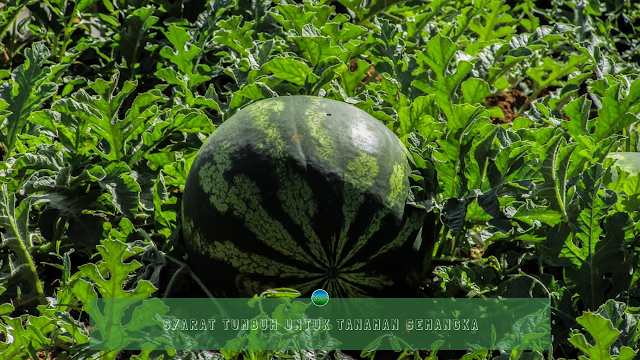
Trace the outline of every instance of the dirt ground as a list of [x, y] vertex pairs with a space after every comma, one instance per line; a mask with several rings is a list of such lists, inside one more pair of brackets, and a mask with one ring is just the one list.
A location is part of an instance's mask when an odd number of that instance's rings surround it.
[[508, 91], [495, 94], [488, 96], [484, 101], [485, 104], [489, 106], [498, 106], [503, 112], [505, 116], [504, 118], [491, 117], [494, 124], [511, 123], [518, 116], [518, 112], [522, 106], [526, 104], [527, 100], [527, 96], [522, 91], [515, 89], [509, 89]]

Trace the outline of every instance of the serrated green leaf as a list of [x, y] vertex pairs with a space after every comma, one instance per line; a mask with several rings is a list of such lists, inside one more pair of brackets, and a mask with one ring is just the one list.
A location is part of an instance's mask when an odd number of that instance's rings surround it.
[[[302, 86], [308, 81], [308, 77], [312, 74], [311, 69], [304, 63], [295, 59], [284, 57], [276, 57], [269, 61], [265, 66], [278, 78]], [[314, 82], [312, 77], [308, 82]]]
[[640, 315], [636, 311], [634, 314], [634, 309], [623, 302], [612, 300], [614, 299], [610, 299], [598, 309], [598, 313], [602, 316], [611, 321], [614, 328], [620, 331], [620, 335], [613, 344], [612, 349], [614, 353], [618, 353], [623, 346], [635, 347], [640, 336], [640, 329], [638, 325], [640, 322]]
[[624, 171], [631, 175], [635, 175], [640, 174], [640, 153], [632, 152], [612, 152], [606, 155], [608, 156], [606, 157], [616, 160], [615, 165]]
[[166, 184], [177, 187], [181, 190], [184, 190], [184, 185], [186, 182], [189, 170], [196, 156], [191, 157], [186, 159], [181, 159], [163, 168], [163, 173], [168, 177], [165, 178]]
[[44, 43], [38, 42], [33, 44], [31, 48], [25, 51], [26, 58], [25, 63], [19, 66], [13, 71], [11, 80], [4, 82], [0, 85], [0, 98], [7, 99], [9, 105], [4, 113], [0, 111], [0, 125], [7, 121], [6, 129], [0, 129], [0, 141], [6, 145], [6, 152], [10, 154], [16, 145], [17, 137], [23, 130], [32, 112], [38, 109], [40, 105], [54, 94], [57, 89], [57, 85], [46, 80], [51, 73], [51, 68], [43, 66], [50, 54]]
[[12, 305], [8, 303], [3, 303], [5, 304], [0, 305], [0, 315], [2, 315], [11, 314], [15, 309], [16, 308]]
[[402, 2], [402, 0], [381, 0], [377, 1], [349, 0], [339, 0], [340, 3], [356, 15], [358, 25], [359, 24], [363, 24], [372, 19], [375, 15], [396, 4]]
[[100, 245], [96, 247], [102, 258], [99, 264], [106, 267], [103, 275], [96, 264], [89, 263], [79, 266], [78, 269], [83, 275], [94, 281], [102, 297], [109, 298], [147, 298], [157, 290], [149, 281], [143, 280], [139, 281], [134, 289], [125, 291], [124, 286], [129, 276], [142, 265], [136, 260], [124, 263], [129, 258], [142, 250], [117, 240], [102, 240]]
[[160, 51], [160, 55], [170, 60], [183, 73], [189, 76], [189, 87], [192, 88], [210, 79], [209, 76], [201, 74], [198, 70], [197, 62], [198, 58], [202, 53], [202, 49], [194, 43], [192, 36], [188, 33], [186, 29], [172, 23], [164, 33], [173, 46], [173, 49], [164, 46]]
[[129, 218], [133, 218], [138, 208], [140, 201], [140, 195], [141, 187], [135, 179], [130, 168], [125, 164], [121, 162], [111, 162], [104, 167], [107, 176], [99, 180], [100, 186], [108, 191], [111, 195], [111, 199], [116, 209]]
[[[107, 22], [119, 32], [120, 38], [118, 50], [125, 61], [125, 64], [128, 69], [129, 79], [133, 79], [133, 75], [143, 53], [146, 42], [152, 38], [151, 30], [158, 21], [159, 17], [153, 15], [154, 9], [149, 6], [138, 8], [127, 14], [122, 25], [118, 23], [117, 17], [109, 17], [104, 14], [100, 14], [102, 19]], [[109, 2], [103, 1], [104, 5]]]
[[130, 322], [126, 324], [125, 329], [128, 331], [136, 331], [148, 326], [163, 325], [160, 321], [156, 319], [157, 315], [163, 316], [169, 311], [169, 307], [164, 304], [159, 298], [152, 298], [144, 301], [134, 309]]
[[564, 110], [569, 118], [569, 121], [562, 124], [566, 127], [568, 133], [575, 138], [582, 135], [590, 135], [591, 133], [589, 126], [589, 121], [591, 106], [591, 101], [587, 99], [586, 95], [582, 95], [582, 96], [568, 103]]
[[640, 207], [640, 166], [638, 163], [638, 153], [610, 153], [607, 157], [617, 159], [607, 175], [607, 181], [606, 186], [620, 195], [619, 203], [616, 206], [617, 210], [632, 213]]
[[567, 219], [567, 186], [569, 166], [572, 160], [572, 155], [576, 146], [575, 144], [567, 144], [566, 139], [557, 133], [551, 140], [547, 142], [538, 150], [542, 164], [540, 169], [544, 182], [536, 185], [534, 192], [534, 196], [540, 196], [548, 200], [552, 205], [553, 209], [560, 211], [564, 219]]
[[416, 78], [411, 84], [427, 94], [435, 93], [435, 100], [450, 121], [455, 119], [453, 107], [458, 101], [455, 91], [466, 76], [471, 71], [472, 67], [470, 63], [466, 61], [457, 61], [455, 72], [451, 73], [449, 67], [453, 60], [458, 49], [458, 45], [453, 43], [449, 38], [439, 35], [429, 40], [424, 51], [418, 51], [417, 61], [427, 65], [434, 72], [436, 79], [427, 81]]
[[32, 332], [33, 328], [28, 328], [24, 325], [29, 317], [24, 315], [16, 318], [11, 318], [7, 316], [3, 316], [2, 319], [11, 329], [12, 342], [0, 342], [0, 350], [5, 359], [10, 359], [20, 357], [29, 346], [33, 349], [36, 347], [40, 349], [45, 345], [38, 336], [37, 332]]
[[581, 356], [580, 359], [603, 360], [629, 360], [633, 359], [637, 351], [627, 347], [623, 347], [618, 356], [612, 356], [611, 351], [611, 347], [620, 334], [613, 326], [610, 320], [606, 319], [598, 314], [586, 311], [583, 315], [577, 318], [577, 322], [584, 327], [594, 340], [593, 344], [589, 343], [583, 334], [573, 334], [569, 340], [572, 344], [590, 357]]
[[294, 30], [301, 35], [303, 26], [312, 22], [312, 20], [315, 16], [314, 12], [304, 11], [304, 6], [302, 5], [279, 4], [274, 8], [278, 11], [272, 11], [271, 16], [275, 18], [283, 27], [285, 31]]
[[602, 108], [598, 111], [597, 126], [594, 126], [593, 137], [594, 142], [599, 142], [612, 135], [617, 133], [631, 124], [638, 121], [637, 117], [640, 112], [640, 78], [631, 83], [627, 89], [622, 88], [622, 83], [617, 82], [607, 89], [605, 97], [602, 100]]
[[595, 164], [582, 173], [582, 178], [576, 186], [576, 198], [569, 205], [569, 220], [572, 224], [573, 234], [567, 238], [559, 256], [570, 260], [574, 266], [565, 269], [566, 281], [574, 285], [588, 309], [594, 310], [604, 302], [605, 290], [612, 281], [604, 276], [608, 273], [615, 273], [616, 283], [630, 285], [631, 277], [632, 262], [628, 260], [629, 254], [624, 243], [633, 238], [633, 230], [629, 215], [623, 212], [617, 212], [609, 215], [609, 211], [618, 200], [618, 196], [614, 191], [604, 188], [602, 181], [604, 174], [604, 170], [601, 164]]
[[240, 54], [245, 56], [248, 55], [247, 49], [252, 48], [253, 42], [253, 36], [254, 30], [252, 30], [255, 24], [251, 21], [244, 21], [243, 16], [232, 16], [228, 19], [220, 20], [216, 25], [220, 28], [215, 33], [213, 40], [221, 44], [226, 45]]
[[533, 226], [533, 221], [538, 221], [549, 225], [550, 226], [554, 226], [562, 221], [562, 214], [557, 211], [551, 210], [546, 207], [524, 208], [524, 207], [519, 209], [513, 217], [513, 218], [527, 223]]
[[439, 111], [433, 99], [433, 96], [419, 96], [412, 101], [409, 107], [404, 106], [399, 109], [398, 114], [398, 119], [400, 126], [397, 132], [400, 139], [413, 131], [417, 131], [425, 136], [428, 136], [436, 126], [435, 120], [438, 116]]
[[352, 71], [349, 69], [344, 68], [340, 74], [341, 84], [347, 96], [352, 97], [356, 95], [356, 90], [357, 88], [365, 78], [367, 74], [371, 67], [366, 61], [360, 59], [356, 59], [356, 68]]
[[[164, 96], [156, 89], [137, 95], [122, 120], [118, 114], [125, 100], [135, 89], [137, 83], [130, 81], [125, 81], [121, 89], [117, 89], [119, 73], [115, 73], [109, 81], [98, 79], [89, 85], [99, 96], [90, 96], [84, 89], [75, 93], [72, 99], [62, 99], [53, 104], [53, 110], [75, 117], [77, 126], [81, 129], [90, 128], [109, 144], [106, 153], [97, 148], [91, 149], [106, 160], [112, 161], [123, 160], [129, 163], [133, 163], [145, 153], [134, 153], [133, 149], [139, 146], [139, 135], [153, 125], [154, 120], [159, 114], [157, 103], [164, 100]], [[74, 141], [77, 145], [85, 137], [85, 133], [77, 133], [79, 138], [75, 138]]]
[[3, 13], [0, 16], [0, 39], [3, 39], [6, 34], [11, 28], [14, 24], [14, 22], [25, 7], [29, 4], [29, 0], [10, 0], [5, 2], [3, 9]]
[[579, 55], [572, 55], [566, 63], [557, 62], [552, 57], [544, 57], [541, 64], [539, 66], [533, 67], [527, 70], [527, 75], [529, 76], [537, 83], [540, 90], [548, 86], [560, 86], [564, 85], [558, 80], [561, 78], [569, 75], [575, 72], [579, 71], [578, 67], [585, 62], [585, 56]]
[[485, 125], [490, 123], [485, 109], [465, 104], [452, 106], [453, 116], [447, 123], [447, 134], [442, 138], [437, 140], [438, 145], [442, 148], [442, 152], [434, 152], [435, 165], [438, 175], [439, 180], [444, 191], [442, 195], [446, 198], [462, 198], [466, 196], [468, 179], [465, 176], [465, 164], [470, 163], [464, 160], [470, 153], [474, 139]]
[[327, 36], [321, 36], [319, 31], [311, 24], [306, 24], [303, 28], [303, 34], [300, 36], [288, 36], [288, 40], [294, 42], [299, 49], [301, 55], [310, 63], [311, 67], [315, 67], [323, 61], [323, 59], [334, 56], [346, 63], [349, 59], [349, 53], [345, 47], [332, 44], [332, 39]]
[[[74, 294], [82, 304], [82, 307], [85, 312], [88, 312], [90, 299], [99, 297], [92, 284], [86, 280], [82, 278], [75, 278], [71, 286], [71, 289]], [[76, 277], [82, 274], [81, 272], [78, 272], [73, 275]]]
[[475, 105], [480, 103], [487, 97], [492, 94], [488, 83], [481, 79], [475, 78], [469, 78], [461, 84], [461, 88], [464, 96], [464, 101], [468, 104]]
[[458, 46], [452, 42], [449, 38], [438, 35], [428, 42], [424, 51], [419, 54], [419, 59], [425, 62], [434, 72], [437, 76], [439, 80], [444, 78], [448, 65], [452, 60], [458, 48]]
[[167, 191], [164, 178], [160, 173], [155, 184], [154, 191], [154, 219], [158, 233], [163, 234], [167, 239], [178, 226], [177, 215], [179, 212], [177, 205], [177, 197], [169, 197]]
[[507, 12], [510, 10], [510, 6], [505, 4], [503, 0], [495, 0], [484, 6], [484, 10], [479, 17], [474, 18], [469, 25], [469, 29], [470, 29], [479, 35], [479, 41], [490, 41], [495, 39], [502, 38], [508, 35], [516, 32], [512, 25], [516, 20]]
[[471, 192], [482, 187], [483, 180], [486, 176], [488, 164], [494, 148], [493, 144], [498, 132], [498, 128], [490, 124], [485, 124], [477, 130], [477, 135], [471, 145], [471, 149], [465, 154], [464, 161], [464, 175], [467, 180], [467, 189]]
[[24, 288], [21, 301], [28, 301], [36, 299], [44, 303], [44, 296], [43, 287], [37, 273], [36, 265], [31, 255], [31, 247], [33, 246], [29, 229], [29, 213], [31, 209], [31, 198], [24, 199], [16, 207], [16, 198], [15, 194], [8, 191], [6, 184], [2, 184], [0, 194], [0, 227], [4, 229], [0, 236], [1, 241], [0, 246], [11, 251], [14, 255], [15, 259], [12, 264], [12, 269], [11, 277], [18, 277], [29, 288]]

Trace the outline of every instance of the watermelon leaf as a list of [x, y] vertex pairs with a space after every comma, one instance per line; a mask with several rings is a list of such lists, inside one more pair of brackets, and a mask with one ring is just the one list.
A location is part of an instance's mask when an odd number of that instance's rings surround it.
[[612, 352], [616, 353], [620, 352], [621, 347], [626, 346], [634, 348], [640, 339], [640, 316], [635, 309], [622, 302], [610, 299], [598, 309], [597, 313], [610, 320], [614, 328], [620, 332], [620, 336], [616, 340], [612, 346]]
[[105, 21], [111, 28], [119, 33], [120, 38], [118, 43], [121, 56], [124, 58], [124, 64], [128, 80], [134, 80], [136, 71], [140, 71], [139, 63], [141, 58], [144, 54], [144, 48], [146, 43], [152, 39], [155, 35], [153, 31], [154, 25], [159, 21], [158, 17], [154, 15], [154, 10], [152, 6], [138, 7], [126, 15], [122, 24], [118, 22], [118, 16], [110, 16], [106, 14], [100, 14]]
[[[610, 283], [615, 287], [619, 286], [623, 287], [631, 281], [631, 276], [629, 272], [633, 267], [628, 252], [626, 243], [632, 239], [632, 226], [628, 214], [621, 212], [606, 217], [606, 213], [617, 200], [617, 195], [612, 190], [604, 189], [602, 195], [596, 195], [600, 190], [597, 182], [592, 182], [593, 178], [585, 176], [585, 181], [578, 184], [578, 195], [585, 205], [575, 220], [572, 216], [571, 221], [576, 227], [575, 239], [568, 239], [562, 252], [561, 256], [570, 258], [575, 266], [566, 269], [566, 279], [577, 286], [578, 291], [589, 309], [596, 309], [604, 300], [605, 285], [612, 280], [604, 280], [605, 274], [610, 273], [615, 274], [616, 283]], [[604, 230], [598, 223], [604, 220]]]
[[634, 358], [638, 351], [626, 346], [621, 347], [619, 355], [613, 356], [611, 353], [611, 348], [615, 341], [620, 336], [620, 332], [614, 328], [611, 321], [596, 313], [586, 312], [583, 315], [577, 318], [577, 322], [590, 334], [593, 339], [593, 343], [590, 343], [582, 333], [578, 333], [571, 336], [569, 341], [588, 356], [580, 356], [580, 360], [630, 360]]
[[412, 82], [413, 85], [427, 94], [434, 93], [436, 102], [450, 121], [455, 121], [454, 110], [454, 104], [458, 104], [458, 97], [455, 92], [462, 81], [472, 69], [471, 64], [463, 60], [456, 61], [456, 70], [450, 72], [450, 65], [454, 62], [455, 54], [459, 47], [447, 37], [438, 35], [429, 40], [424, 51], [417, 51], [417, 59], [419, 64], [426, 64], [432, 71], [435, 78], [417, 79]]
[[199, 64], [199, 59], [203, 54], [202, 49], [193, 42], [193, 37], [189, 34], [185, 28], [172, 23], [164, 33], [167, 38], [173, 46], [173, 49], [167, 46], [161, 49], [159, 54], [172, 62], [184, 74], [188, 77], [188, 87], [191, 89], [200, 84], [209, 80], [211, 77], [203, 74], [206, 68]]
[[[98, 96], [90, 96], [85, 90], [79, 90], [69, 99], [62, 99], [53, 104], [52, 110], [78, 118], [78, 128], [83, 129], [87, 126], [98, 134], [108, 146], [98, 146], [94, 151], [106, 160], [121, 160], [126, 161], [130, 164], [138, 159], [135, 145], [139, 140], [140, 134], [153, 125], [155, 119], [159, 114], [157, 103], [165, 98], [158, 89], [140, 94], [134, 98], [130, 108], [122, 119], [119, 114], [121, 107], [129, 95], [133, 94], [137, 82], [125, 81], [121, 89], [117, 89], [119, 80], [119, 73], [115, 73], [109, 81], [99, 79], [89, 85]], [[82, 142], [78, 137], [76, 143]]]
[[16, 205], [16, 197], [14, 193], [8, 191], [6, 184], [2, 184], [0, 194], [0, 226], [4, 231], [0, 233], [1, 247], [10, 251], [15, 255], [15, 260], [1, 264], [5, 271], [9, 273], [9, 278], [23, 283], [16, 295], [19, 304], [25, 303], [34, 300], [38, 300], [41, 304], [45, 302], [43, 288], [37, 272], [36, 265], [30, 252], [33, 245], [32, 240], [32, 235], [29, 229], [29, 213], [31, 209], [31, 198], [27, 198], [21, 201]]
[[[247, 49], [252, 48], [253, 42], [253, 38], [252, 36], [254, 32], [252, 29], [255, 25], [253, 21], [243, 21], [242, 16], [232, 16], [227, 19], [219, 20], [217, 24], [218, 29], [215, 30], [213, 40], [216, 42], [227, 46], [239, 54], [245, 56], [249, 55]], [[173, 45], [177, 48], [182, 47], [186, 43], [181, 43], [178, 41]], [[177, 30], [180, 37], [183, 37], [180, 30]], [[183, 71], [187, 74], [190, 72]]]
[[420, 96], [413, 100], [408, 107], [401, 107], [398, 113], [398, 121], [400, 125], [397, 133], [400, 138], [404, 138], [414, 131], [416, 131], [424, 136], [430, 135], [436, 125], [436, 121], [439, 111], [433, 99], [433, 95], [427, 96]]
[[99, 185], [110, 193], [113, 204], [119, 212], [130, 218], [133, 218], [138, 209], [140, 202], [140, 196], [141, 188], [134, 177], [135, 175], [127, 165], [121, 162], [112, 162], [107, 164], [104, 168], [106, 176], [98, 181]]
[[[630, 286], [633, 261], [628, 248], [633, 236], [632, 224], [627, 213], [621, 212], [610, 214], [610, 210], [616, 203], [619, 197], [615, 192], [603, 186], [604, 168], [597, 162], [584, 171], [579, 182], [575, 185], [574, 192], [567, 205], [567, 215], [571, 226], [569, 232], [564, 225], [557, 225], [565, 230], [550, 233], [548, 246], [553, 247], [563, 243], [558, 254], [551, 257], [552, 261], [555, 257], [565, 265], [565, 279], [579, 293], [586, 308], [596, 310], [604, 301], [607, 286], [612, 286], [612, 291], [620, 287]], [[606, 274], [614, 274], [616, 281], [612, 282]]]
[[260, 294], [261, 299], [262, 298], [295, 298], [300, 297], [301, 293], [297, 290], [289, 288], [276, 288], [274, 289], [270, 289]]
[[625, 172], [631, 175], [636, 175], [640, 174], [640, 154], [635, 152], [612, 152], [607, 155], [607, 157], [616, 160], [615, 165]]
[[486, 0], [480, 16], [474, 18], [469, 24], [469, 29], [479, 35], [479, 41], [490, 41], [497, 38], [501, 38], [516, 32], [512, 25], [515, 21], [515, 19], [507, 13], [511, 6], [505, 4], [503, 0], [495, 0], [487, 3]]
[[[26, 58], [25, 63], [17, 67], [13, 72], [11, 80], [3, 82], [0, 86], [0, 121], [3, 131], [0, 131], [0, 142], [5, 144], [7, 153], [11, 154], [16, 144], [18, 135], [22, 133], [32, 113], [43, 103], [55, 93], [58, 88], [56, 84], [48, 81], [52, 72], [51, 68], [44, 65], [51, 53], [43, 42], [35, 42], [31, 48], [25, 51]], [[4, 105], [8, 102], [8, 107]]]
[[124, 286], [129, 277], [135, 271], [141, 267], [140, 261], [134, 260], [124, 263], [127, 259], [142, 252], [143, 248], [124, 243], [116, 240], [103, 240], [97, 249], [103, 259], [96, 264], [90, 263], [82, 265], [78, 268], [81, 273], [92, 280], [102, 296], [106, 298], [147, 298], [157, 290], [148, 280], [140, 280], [133, 290], [125, 290]]
[[465, 103], [472, 105], [480, 104], [485, 98], [491, 94], [490, 85], [482, 79], [474, 78], [470, 78], [461, 83], [461, 88], [464, 98]]
[[311, 83], [315, 82], [315, 77], [308, 66], [305, 63], [295, 59], [287, 57], [275, 57], [266, 64], [264, 65], [278, 78], [302, 86], [307, 81]]
[[[599, 142], [617, 133], [631, 124], [637, 121], [637, 115], [640, 110], [640, 78], [629, 83], [626, 78], [624, 83], [619, 80], [614, 82], [605, 90], [604, 94], [600, 94], [602, 107], [598, 112], [598, 117], [596, 121], [598, 125], [593, 127], [592, 137], [594, 142]], [[599, 80], [600, 83], [605, 80]]]
[[566, 222], [568, 218], [567, 209], [567, 198], [569, 175], [569, 169], [572, 159], [572, 155], [576, 146], [575, 144], [569, 145], [564, 137], [560, 133], [556, 132], [556, 134], [542, 146], [538, 150], [541, 163], [540, 172], [544, 180], [541, 184], [536, 185], [534, 189], [533, 195], [544, 198], [551, 204], [553, 209], [561, 213]]
[[[150, 126], [141, 134], [142, 140], [137, 147], [137, 151], [130, 156], [129, 164], [135, 163], [149, 154], [176, 132], [195, 133], [201, 133], [208, 134], [214, 131], [215, 127], [201, 110], [189, 108], [185, 106], [176, 106], [161, 115], [160, 119], [156, 120], [154, 124]], [[128, 138], [136, 138], [132, 133]]]
[[178, 227], [177, 214], [177, 207], [178, 199], [175, 197], [169, 197], [167, 191], [163, 175], [159, 174], [154, 187], [154, 195], [153, 199], [154, 207], [154, 221], [157, 225], [156, 226], [158, 232], [168, 238], [169, 238]]

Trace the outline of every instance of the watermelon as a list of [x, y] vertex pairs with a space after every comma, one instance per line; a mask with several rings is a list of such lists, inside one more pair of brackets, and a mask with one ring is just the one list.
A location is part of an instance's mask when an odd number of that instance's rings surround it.
[[308, 296], [316, 289], [324, 289], [333, 297], [390, 297], [414, 295], [424, 275], [434, 243], [419, 236], [425, 212], [408, 204], [410, 164], [406, 147], [385, 125], [365, 112], [349, 104], [313, 96], [284, 96], [257, 101], [240, 110], [217, 128], [200, 149], [192, 165], [184, 189], [182, 208], [183, 233], [191, 268], [216, 295], [229, 297], [252, 296], [270, 288], [291, 287]]

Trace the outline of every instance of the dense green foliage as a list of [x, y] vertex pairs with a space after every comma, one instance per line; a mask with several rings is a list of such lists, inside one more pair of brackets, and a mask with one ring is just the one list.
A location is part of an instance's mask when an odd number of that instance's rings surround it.
[[[415, 296], [425, 274], [435, 239], [419, 239], [419, 246], [415, 246], [425, 213], [406, 203], [409, 193], [409, 153], [400, 140], [379, 121], [356, 107], [337, 101], [307, 96], [287, 96], [261, 100], [242, 109], [218, 128], [202, 147], [192, 165], [185, 187], [182, 205], [182, 224], [191, 266], [213, 291], [229, 297], [252, 296], [271, 288], [292, 287], [308, 298], [315, 289], [325, 289], [331, 297], [385, 297], [403, 294]], [[225, 277], [211, 276], [211, 269], [223, 272]]]
[[[206, 296], [208, 291], [187, 265], [180, 226], [181, 194], [197, 151], [220, 124], [251, 102], [281, 95], [315, 95], [352, 104], [381, 121], [406, 145], [415, 164], [409, 201], [427, 214], [422, 225], [438, 238], [423, 291], [430, 297], [475, 296], [549, 297], [553, 306], [554, 351], [544, 353], [475, 351], [465, 355], [440, 351], [399, 353], [416, 358], [513, 359], [565, 358], [630, 360], [638, 352], [640, 292], [640, 132], [637, 125], [640, 108], [639, 49], [640, 5], [630, 0], [408, 0], [317, 0], [313, 1], [161, 0], [9, 0], [0, 10], [0, 316], [0, 360], [46, 356], [115, 359], [117, 352], [95, 353], [88, 349], [86, 317], [90, 297]], [[249, 358], [348, 358], [338, 351], [330, 353], [244, 353]], [[133, 354], [135, 359], [235, 357], [238, 353], [166, 353]], [[362, 352], [361, 357], [378, 357], [374, 348]], [[18, 17], [27, 8], [31, 16]]]

